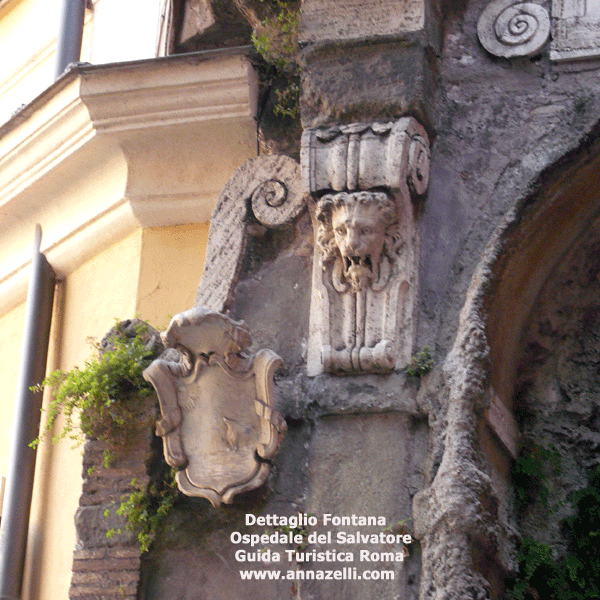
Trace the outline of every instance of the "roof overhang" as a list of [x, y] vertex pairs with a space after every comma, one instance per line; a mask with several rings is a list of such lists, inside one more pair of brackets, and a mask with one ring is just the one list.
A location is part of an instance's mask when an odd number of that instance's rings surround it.
[[44, 234], [42, 249], [57, 272], [64, 277], [93, 256], [140, 227], [173, 225], [208, 221], [219, 192], [235, 169], [256, 152], [256, 75], [243, 49], [213, 51], [108, 65], [77, 65], [0, 128], [0, 314], [24, 299], [35, 224], [41, 223]]

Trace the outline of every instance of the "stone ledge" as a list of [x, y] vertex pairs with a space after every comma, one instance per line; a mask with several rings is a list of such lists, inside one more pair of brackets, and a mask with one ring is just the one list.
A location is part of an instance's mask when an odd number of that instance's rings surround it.
[[[139, 228], [204, 222], [209, 220], [218, 193], [235, 168], [256, 153], [256, 131], [257, 77], [243, 49], [232, 52], [210, 52], [108, 65], [82, 65], [68, 72], [0, 128], [0, 233], [5, 241], [0, 251], [0, 310], [7, 311], [25, 299], [34, 227], [39, 222], [45, 232], [41, 248], [59, 276], [66, 276], [101, 251], [117, 242]], [[199, 166], [198, 156], [206, 157]]]
[[84, 549], [79, 549], [74, 551], [74, 560], [90, 560], [110, 558], [130, 558], [139, 557], [139, 551], [137, 547], [124, 547], [116, 548], [104, 547], [106, 548]]
[[299, 43], [308, 43], [354, 39], [364, 39], [385, 36], [395, 35], [422, 30], [425, 24], [425, 2], [421, 0], [377, 0], [369, 2], [362, 0], [347, 0], [343, 3], [338, 0], [304, 0], [300, 20]]
[[[115, 570], [111, 569], [109, 574], [101, 569], [88, 572], [78, 571], [73, 574], [72, 583], [74, 586], [78, 584], [98, 584], [102, 588], [110, 588], [111, 585], [137, 585], [139, 578], [139, 574], [138, 570]], [[106, 582], [107, 575], [111, 578], [111, 582]]]

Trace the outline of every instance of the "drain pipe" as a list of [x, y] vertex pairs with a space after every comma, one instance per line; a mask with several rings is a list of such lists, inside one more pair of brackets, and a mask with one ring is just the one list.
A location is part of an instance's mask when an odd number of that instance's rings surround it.
[[32, 263], [32, 272], [27, 301], [21, 360], [13, 422], [3, 510], [0, 529], [0, 600], [20, 600], [35, 467], [36, 450], [28, 446], [39, 434], [42, 398], [42, 392], [32, 392], [30, 388], [40, 383], [45, 376], [55, 284], [55, 274], [44, 255], [40, 252], [41, 238], [41, 227], [36, 225], [35, 245]]
[[62, 4], [61, 15], [60, 28], [57, 45], [55, 75], [55, 79], [59, 79], [70, 63], [78, 62], [80, 59], [83, 31], [85, 12], [85, 6], [86, 0], [63, 0]]

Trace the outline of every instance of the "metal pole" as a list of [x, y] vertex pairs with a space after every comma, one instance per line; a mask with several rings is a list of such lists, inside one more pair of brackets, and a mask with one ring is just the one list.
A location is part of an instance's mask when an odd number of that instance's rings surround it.
[[63, 0], [61, 15], [60, 29], [57, 44], [55, 79], [59, 78], [70, 63], [78, 62], [80, 59], [85, 11], [85, 0]]
[[41, 227], [36, 225], [35, 247], [32, 263], [32, 275], [28, 293], [20, 370], [19, 374], [5, 491], [0, 531], [0, 600], [20, 600], [35, 467], [36, 451], [28, 445], [39, 435], [40, 415], [42, 400], [42, 392], [32, 392], [30, 388], [40, 383], [45, 376], [55, 284], [55, 273], [40, 250], [41, 240]]

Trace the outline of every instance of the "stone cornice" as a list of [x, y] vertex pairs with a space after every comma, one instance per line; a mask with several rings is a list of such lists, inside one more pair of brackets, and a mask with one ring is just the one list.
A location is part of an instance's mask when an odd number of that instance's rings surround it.
[[84, 103], [79, 94], [80, 80], [76, 79], [62, 89], [42, 107], [28, 118], [24, 118], [18, 115], [8, 123], [14, 127], [0, 138], [0, 207], [5, 208], [14, 200], [18, 198], [19, 193], [31, 185], [51, 169], [94, 137], [94, 126]]
[[255, 153], [256, 76], [243, 50], [234, 51], [208, 52], [108, 65], [80, 65], [66, 74], [0, 128], [0, 310], [5, 311], [24, 298], [34, 224], [40, 222], [44, 231], [43, 250], [58, 273], [64, 276], [97, 253], [140, 227], [180, 224], [208, 220], [220, 189], [238, 165]]
[[[202, 53], [191, 55], [131, 63], [123, 63], [107, 68], [83, 68], [81, 94], [97, 130], [103, 132], [116, 132], [138, 129], [163, 128], [176, 124], [188, 125], [193, 122], [254, 116], [256, 109], [256, 94], [250, 93], [254, 83], [250, 81], [251, 68], [245, 57], [238, 55], [218, 54], [211, 60], [206, 60]], [[145, 71], [145, 78], [139, 78], [140, 69]], [[114, 71], [119, 72], [119, 78], [115, 79]]]

